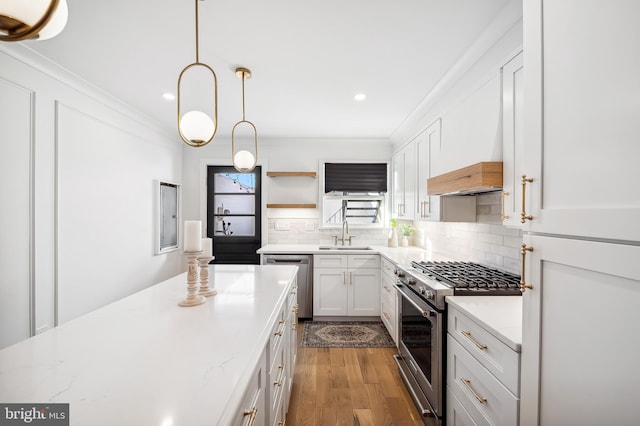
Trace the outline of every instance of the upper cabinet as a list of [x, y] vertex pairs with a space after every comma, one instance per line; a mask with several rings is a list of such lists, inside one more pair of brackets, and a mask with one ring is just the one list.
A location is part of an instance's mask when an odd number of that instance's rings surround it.
[[637, 164], [640, 157], [640, 145], [637, 141], [640, 130], [640, 79], [640, 49], [629, 47], [640, 41], [640, 28], [637, 24], [637, 17], [640, 13], [640, 2], [584, 2], [579, 0], [547, 1], [525, 1], [525, 16], [531, 24], [525, 27], [524, 88], [526, 95], [524, 173], [528, 179], [525, 189], [525, 215], [529, 231], [586, 237], [633, 241], [640, 241], [640, 187], [637, 175]]
[[392, 217], [402, 219], [410, 220], [414, 219], [415, 197], [416, 145], [416, 140], [414, 139], [393, 155], [392, 160], [392, 184], [393, 188], [392, 197]]
[[523, 128], [524, 111], [523, 104], [524, 73], [523, 58], [523, 53], [521, 52], [502, 67], [502, 96], [503, 108], [502, 117], [503, 139], [503, 176], [502, 209], [501, 217], [503, 224], [512, 227], [522, 227], [521, 215], [522, 207], [522, 176], [524, 172], [523, 139], [524, 135]]
[[417, 198], [415, 217], [418, 220], [427, 220], [438, 221], [440, 218], [440, 196], [428, 196], [428, 179], [434, 176], [432, 172], [434, 168], [433, 166], [441, 149], [441, 119], [438, 119], [416, 138], [417, 178], [416, 186]]

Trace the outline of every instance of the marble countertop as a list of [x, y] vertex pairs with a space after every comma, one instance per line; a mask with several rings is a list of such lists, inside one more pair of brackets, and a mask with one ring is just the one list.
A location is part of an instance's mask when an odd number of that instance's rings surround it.
[[391, 247], [380, 245], [369, 245], [369, 250], [331, 250], [321, 249], [318, 247], [327, 247], [314, 244], [268, 244], [258, 250], [258, 254], [346, 254], [361, 254], [365, 253], [375, 254], [379, 254], [396, 264], [408, 264], [412, 261], [448, 261], [454, 260], [435, 252], [418, 247], [413, 246], [405, 247]]
[[182, 274], [0, 351], [0, 401], [4, 403], [70, 403], [71, 425], [176, 425], [228, 425], [240, 402], [253, 370], [266, 344], [279, 307], [283, 304], [297, 270], [296, 266], [210, 265], [210, 274], [219, 293], [200, 306], [184, 308], [176, 304], [186, 296], [186, 273]]
[[521, 352], [522, 334], [522, 296], [447, 296], [446, 301], [449, 305], [456, 308], [479, 324], [487, 331], [517, 352]]

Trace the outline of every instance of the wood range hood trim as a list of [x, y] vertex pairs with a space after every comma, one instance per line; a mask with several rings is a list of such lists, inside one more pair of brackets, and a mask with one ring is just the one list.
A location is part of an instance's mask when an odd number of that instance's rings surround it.
[[427, 179], [428, 191], [428, 195], [468, 195], [494, 191], [502, 189], [503, 183], [503, 162], [481, 162]]

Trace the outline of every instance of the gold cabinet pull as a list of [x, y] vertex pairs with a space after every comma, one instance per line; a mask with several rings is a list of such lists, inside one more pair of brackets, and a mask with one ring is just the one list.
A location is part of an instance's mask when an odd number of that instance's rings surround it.
[[527, 178], [527, 176], [526, 175], [522, 175], [522, 192], [521, 215], [521, 223], [525, 223], [526, 220], [532, 220], [534, 216], [528, 215], [526, 214], [525, 201], [526, 184], [529, 183], [533, 182], [533, 178]]
[[351, 272], [349, 272], [349, 284], [352, 285], [353, 285], [353, 273]]
[[509, 196], [510, 194], [510, 192], [506, 191], [502, 191], [502, 197], [501, 195], [502, 201], [502, 205], [501, 220], [503, 221], [510, 218], [510, 216], [506, 215], [505, 214], [505, 197]]
[[466, 337], [473, 343], [481, 350], [485, 350], [489, 347], [487, 345], [479, 343], [473, 338], [471, 336], [471, 332], [469, 331], [464, 331], [464, 330], [460, 332]]
[[274, 336], [282, 336], [283, 334], [284, 328], [285, 328], [284, 324], [287, 322], [283, 320], [280, 320], [279, 323], [279, 325], [283, 325], [283, 327], [281, 329], [274, 333]]
[[529, 247], [523, 242], [521, 249], [521, 271], [520, 290], [523, 294], [527, 289], [533, 289], [532, 285], [526, 283], [525, 272], [525, 268], [526, 252], [533, 252], [533, 247]]
[[469, 379], [461, 378], [461, 381], [465, 386], [474, 396], [482, 405], [486, 402], [487, 402], [487, 398], [482, 397], [478, 395], [474, 389], [470, 386], [471, 381]]
[[254, 424], [257, 413], [257, 407], [253, 407], [253, 408], [254, 409], [250, 410], [245, 409], [243, 413], [243, 417], [250, 416], [248, 421], [247, 426], [251, 426]]
[[280, 376], [278, 380], [274, 381], [274, 386], [282, 387], [284, 376], [284, 371], [285, 365], [283, 364], [281, 365], [279, 365], [278, 368], [281, 372], [279, 376]]
[[347, 273], [345, 272], [343, 272], [343, 285], [346, 285], [347, 281], [346, 276]]
[[389, 320], [391, 320], [391, 316], [386, 312], [383, 312], [383, 314], [385, 317], [386, 318]]

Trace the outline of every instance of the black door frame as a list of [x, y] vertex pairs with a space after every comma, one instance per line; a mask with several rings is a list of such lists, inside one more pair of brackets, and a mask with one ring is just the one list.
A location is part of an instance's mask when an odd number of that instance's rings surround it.
[[237, 264], [260, 264], [260, 256], [255, 252], [261, 247], [262, 227], [262, 168], [258, 165], [251, 173], [255, 174], [254, 215], [255, 220], [254, 236], [246, 236], [220, 235], [215, 233], [216, 209], [214, 201], [215, 188], [213, 176], [217, 173], [227, 173], [240, 174], [233, 166], [213, 165], [207, 165], [207, 209], [206, 213], [207, 221], [207, 236], [213, 239], [213, 254], [216, 258], [210, 263]]

